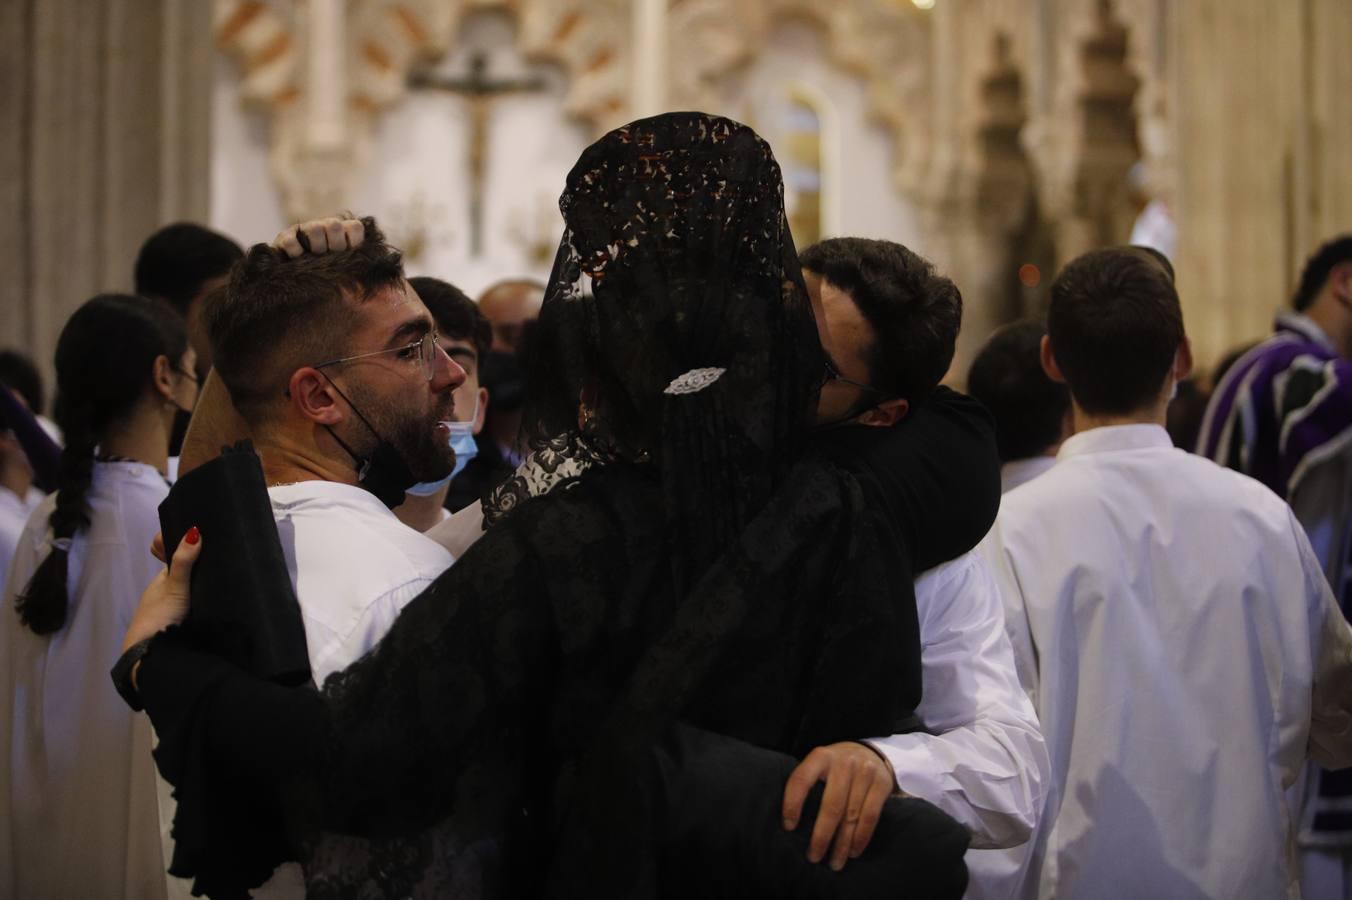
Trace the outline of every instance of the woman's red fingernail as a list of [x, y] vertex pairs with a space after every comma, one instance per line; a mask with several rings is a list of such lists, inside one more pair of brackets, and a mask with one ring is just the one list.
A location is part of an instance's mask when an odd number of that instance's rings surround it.
[[186, 532], [184, 539], [187, 544], [192, 545], [196, 545], [200, 539], [200, 531], [195, 525]]

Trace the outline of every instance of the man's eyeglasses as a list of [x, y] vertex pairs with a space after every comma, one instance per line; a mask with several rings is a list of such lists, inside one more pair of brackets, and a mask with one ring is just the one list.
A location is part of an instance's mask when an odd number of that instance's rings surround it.
[[428, 381], [433, 379], [436, 357], [439, 350], [437, 332], [433, 330], [428, 332], [421, 340], [404, 346], [350, 356], [325, 362], [312, 368], [319, 369], [361, 359], [387, 354], [398, 354], [399, 358], [411, 361], [416, 360], [421, 367], [424, 378]]
[[847, 378], [836, 369], [831, 360], [827, 358], [824, 363], [824, 371], [821, 383], [822, 386], [832, 381], [836, 381], [854, 386], [868, 392], [879, 395], [885, 395], [884, 391], [867, 384]]

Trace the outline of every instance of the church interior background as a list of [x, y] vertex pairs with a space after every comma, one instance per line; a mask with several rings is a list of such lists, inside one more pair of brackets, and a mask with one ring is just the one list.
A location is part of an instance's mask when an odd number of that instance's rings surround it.
[[141, 240], [159, 224], [183, 218], [205, 222], [245, 244], [269, 239], [288, 222], [344, 210], [375, 215], [407, 256], [411, 274], [436, 274], [473, 294], [501, 276], [546, 276], [561, 229], [556, 197], [578, 152], [604, 130], [665, 109], [701, 109], [746, 121], [768, 138], [782, 164], [796, 242], [843, 234], [895, 239], [931, 258], [960, 284], [967, 306], [955, 376], [994, 326], [1042, 310], [1055, 268], [1089, 247], [1126, 242], [1144, 207], [1164, 213], [1176, 233], [1173, 256], [1193, 347], [1205, 368], [1234, 346], [1266, 334], [1304, 259], [1322, 239], [1352, 228], [1352, 102], [1352, 3], [1341, 0], [195, 0], [15, 0], [0, 7], [0, 255], [11, 286], [0, 309], [0, 333], [45, 361], [70, 310], [98, 290], [130, 287], [130, 263]]

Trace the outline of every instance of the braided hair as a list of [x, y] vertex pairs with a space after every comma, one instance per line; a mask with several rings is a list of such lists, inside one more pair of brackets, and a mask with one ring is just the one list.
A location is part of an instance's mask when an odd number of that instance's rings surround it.
[[49, 519], [54, 547], [35, 572], [15, 605], [22, 623], [38, 635], [53, 634], [65, 625], [68, 606], [67, 572], [70, 542], [78, 531], [90, 524], [87, 495], [92, 479], [96, 449], [111, 426], [130, 414], [151, 382], [157, 357], [164, 356], [176, 363], [187, 350], [187, 333], [182, 319], [167, 304], [129, 295], [101, 294], [86, 302], [70, 317], [59, 337], [54, 358], [58, 384], [53, 416], [64, 434], [65, 443], [59, 463], [55, 507]]

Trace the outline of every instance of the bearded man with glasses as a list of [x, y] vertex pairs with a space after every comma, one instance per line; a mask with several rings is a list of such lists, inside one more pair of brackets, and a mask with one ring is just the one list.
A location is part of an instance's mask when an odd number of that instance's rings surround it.
[[[317, 684], [362, 656], [384, 635], [403, 607], [454, 562], [445, 547], [399, 521], [389, 508], [402, 502], [410, 485], [444, 479], [455, 465], [448, 426], [454, 411], [453, 391], [465, 381], [465, 371], [440, 348], [434, 320], [404, 276], [400, 252], [389, 246], [372, 218], [307, 232], [289, 232], [274, 246], [256, 244], [233, 270], [228, 286], [208, 301], [204, 316], [215, 362], [188, 443], [218, 449], [226, 438], [248, 433], [261, 459], [284, 553], [302, 615], [311, 671]], [[283, 866], [255, 896], [270, 898], [305, 896], [298, 865]], [[325, 243], [291, 260], [287, 240]], [[340, 866], [343, 848], [335, 844], [328, 856]], [[228, 422], [232, 406], [242, 421]]]

